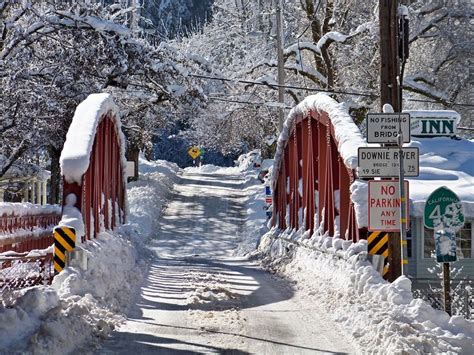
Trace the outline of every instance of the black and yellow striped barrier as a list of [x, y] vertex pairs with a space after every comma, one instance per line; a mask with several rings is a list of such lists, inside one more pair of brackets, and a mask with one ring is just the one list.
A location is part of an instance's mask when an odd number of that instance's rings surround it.
[[385, 279], [388, 275], [389, 271], [388, 259], [389, 253], [389, 234], [385, 232], [377, 231], [370, 233], [367, 239], [368, 245], [368, 251], [369, 255], [380, 255], [384, 257], [384, 265], [382, 275]]
[[75, 249], [76, 237], [76, 233], [75, 229], [71, 227], [62, 226], [54, 228], [53, 234], [54, 238], [54, 266], [55, 274], [57, 274], [63, 270], [66, 265], [66, 252], [70, 252]]

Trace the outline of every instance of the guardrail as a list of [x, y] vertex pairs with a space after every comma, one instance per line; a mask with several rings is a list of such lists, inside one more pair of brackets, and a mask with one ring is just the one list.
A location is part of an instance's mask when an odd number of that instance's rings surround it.
[[35, 249], [44, 249], [48, 247], [53, 243], [52, 234], [53, 227], [59, 223], [61, 216], [58, 212], [39, 215], [26, 215], [22, 216], [14, 215], [4, 215], [0, 216], [0, 253], [11, 251], [20, 253], [29, 251]]

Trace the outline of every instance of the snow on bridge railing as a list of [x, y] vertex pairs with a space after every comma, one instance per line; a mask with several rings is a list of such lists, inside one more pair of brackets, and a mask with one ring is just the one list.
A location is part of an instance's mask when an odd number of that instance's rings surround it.
[[61, 218], [61, 207], [57, 205], [39, 205], [28, 203], [0, 203], [0, 294], [2, 298], [6, 291], [50, 282], [52, 279], [53, 271], [51, 262], [52, 258], [52, 247], [53, 242], [52, 231]]
[[112, 230], [118, 225], [125, 222], [126, 216], [126, 178], [125, 139], [121, 129], [118, 108], [114, 103], [110, 94], [102, 93], [91, 95], [78, 106], [67, 134], [66, 141], [60, 158], [61, 170], [64, 179], [63, 214], [60, 224], [75, 228], [77, 242], [94, 239], [101, 230]]
[[357, 149], [367, 145], [359, 129], [355, 124], [343, 104], [337, 102], [325, 94], [321, 93], [308, 97], [289, 112], [278, 141], [273, 171], [274, 204], [273, 225], [278, 225], [280, 229], [290, 228], [297, 229], [301, 227], [311, 231], [318, 230], [319, 234], [329, 233], [329, 235], [357, 241], [361, 237], [359, 233], [363, 225], [351, 198], [350, 187], [357, 177], [356, 172], [358, 158]]
[[53, 243], [52, 236], [52, 228], [59, 222], [62, 208], [58, 205], [39, 205], [28, 203], [0, 203], [0, 254], [8, 251], [21, 253], [35, 249], [43, 249], [47, 248]]

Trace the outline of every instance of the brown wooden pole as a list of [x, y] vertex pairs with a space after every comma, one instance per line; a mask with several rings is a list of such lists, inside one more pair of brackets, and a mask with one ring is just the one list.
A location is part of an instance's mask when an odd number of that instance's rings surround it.
[[445, 312], [449, 314], [450, 316], [452, 315], [451, 304], [452, 304], [450, 292], [451, 287], [450, 286], [450, 264], [448, 263], [443, 263], [443, 282], [444, 304], [444, 308]]
[[[398, 50], [398, 24], [397, 20], [398, 0], [379, 0], [380, 49], [381, 62], [380, 69], [380, 109], [383, 110], [383, 104], [391, 104], [395, 112], [400, 112], [401, 106], [399, 100], [399, 85], [397, 79], [399, 75]], [[402, 274], [401, 259], [401, 246], [400, 233], [390, 233], [389, 240], [389, 259], [390, 269], [388, 278], [392, 282]]]

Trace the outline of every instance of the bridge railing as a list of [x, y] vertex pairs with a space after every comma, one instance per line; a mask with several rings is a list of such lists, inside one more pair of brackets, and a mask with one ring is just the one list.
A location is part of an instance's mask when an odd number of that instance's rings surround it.
[[26, 203], [0, 203], [0, 253], [11, 251], [21, 253], [36, 249], [44, 249], [49, 247], [52, 243], [52, 230], [59, 221], [61, 217], [61, 207], [53, 205], [37, 205]]
[[356, 177], [357, 157], [358, 146], [367, 146], [358, 128], [350, 117], [335, 100], [323, 94], [318, 94], [307, 98], [291, 111], [286, 121], [278, 142], [273, 172], [274, 210], [272, 223], [282, 229], [303, 227], [312, 232], [317, 229], [321, 234], [327, 233], [331, 236], [336, 236], [355, 241], [359, 240], [364, 229], [358, 227], [354, 205], [350, 197], [350, 186]]
[[51, 282], [53, 273], [52, 264], [52, 249], [50, 248], [53, 243], [52, 231], [61, 218], [61, 207], [57, 205], [38, 205], [27, 203], [0, 203], [0, 295], [9, 289], [16, 289]]
[[75, 228], [78, 234], [78, 242], [83, 242], [97, 237], [98, 233], [105, 230], [113, 230], [120, 224], [124, 223], [126, 219], [126, 178], [125, 141], [121, 128], [118, 110], [109, 94], [92, 94], [78, 106], [72, 121], [61, 156], [61, 170], [64, 182], [64, 190], [63, 220], [69, 221], [63, 223]]

